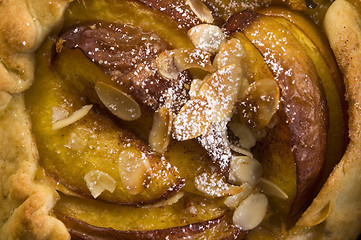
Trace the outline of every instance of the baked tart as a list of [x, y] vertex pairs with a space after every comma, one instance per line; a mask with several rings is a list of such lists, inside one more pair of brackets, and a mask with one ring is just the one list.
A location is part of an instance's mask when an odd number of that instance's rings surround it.
[[1, 175], [0, 224], [0, 239], [356, 239], [361, 232], [361, 191], [358, 184], [361, 179], [360, 112], [361, 3], [357, 1], [295, 1], [141, 0], [92, 0], [74, 1], [9, 0], [0, 2], [0, 87], [0, 171]]

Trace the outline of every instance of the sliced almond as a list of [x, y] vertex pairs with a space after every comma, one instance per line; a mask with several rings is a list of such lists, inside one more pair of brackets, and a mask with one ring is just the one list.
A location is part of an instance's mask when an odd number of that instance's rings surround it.
[[256, 227], [261, 223], [264, 218], [266, 214], [268, 205], [268, 201], [265, 195], [261, 193], [256, 193], [254, 194], [250, 194], [247, 198], [242, 201], [235, 211], [233, 215], [233, 223], [237, 226], [246, 231], [252, 229]]
[[239, 95], [242, 95], [245, 90], [248, 86], [248, 80], [244, 78], [242, 68], [236, 64], [232, 64], [224, 67], [206, 77], [203, 84], [200, 88], [197, 96], [186, 103], [176, 117], [173, 126], [173, 136], [178, 140], [188, 140], [199, 136], [207, 131], [211, 123], [219, 123], [228, 119], [231, 115], [235, 104]]
[[219, 123], [230, 117], [233, 110], [233, 107], [237, 99], [238, 94], [245, 89], [245, 85], [249, 84], [242, 76], [242, 71], [233, 64], [220, 69], [205, 79], [196, 98], [189, 100], [182, 108], [176, 117], [173, 123], [173, 135], [178, 141], [193, 139], [207, 132], [211, 123]]
[[[82, 128], [77, 128], [74, 132], [73, 130], [69, 136], [69, 138], [67, 143], [65, 146], [69, 149], [76, 151], [80, 151], [84, 150], [85, 147], [87, 147], [88, 140], [87, 138], [83, 138], [83, 134], [79, 133], [80, 132], [85, 131], [87, 131]], [[78, 130], [79, 132], [77, 132]]]
[[263, 128], [269, 124], [272, 118], [277, 111], [279, 107], [279, 102], [280, 98], [279, 89], [277, 82], [273, 79], [265, 79], [251, 83], [244, 96], [241, 101], [238, 102], [237, 107], [238, 111], [240, 114], [242, 122], [247, 124], [254, 128], [260, 129]]
[[195, 178], [195, 188], [199, 191], [208, 196], [213, 197], [220, 197], [234, 195], [239, 193], [244, 189], [240, 186], [238, 186], [230, 184], [226, 182], [224, 177], [222, 177], [222, 178], [217, 175], [208, 173], [204, 173], [199, 175]]
[[198, 94], [201, 87], [203, 83], [203, 80], [198, 79], [194, 79], [191, 84], [189, 91], [189, 93], [190, 99], [191, 99], [195, 98]]
[[274, 115], [273, 116], [270, 121], [267, 125], [267, 128], [271, 129], [275, 127], [278, 122], [278, 118], [276, 114]]
[[84, 176], [84, 180], [86, 181], [86, 184], [91, 193], [94, 198], [97, 198], [102, 192], [106, 190], [112, 193], [114, 192], [116, 185], [116, 183], [114, 179], [106, 173], [103, 172], [98, 170], [94, 170], [89, 172]]
[[233, 111], [233, 106], [234, 106], [239, 94], [245, 91], [245, 90], [248, 85], [248, 81], [244, 78], [242, 73], [242, 69], [238, 67], [234, 64], [232, 64], [220, 69], [214, 73], [204, 82], [199, 91], [199, 97], [207, 99], [213, 112], [212, 115], [212, 122], [220, 122], [230, 117]]
[[259, 187], [265, 195], [270, 196], [276, 197], [282, 199], [288, 199], [288, 195], [277, 185], [271, 181], [268, 180], [260, 177], [258, 185]]
[[218, 69], [222, 68], [228, 65], [235, 64], [239, 67], [241, 67], [246, 73], [247, 67], [246, 62], [246, 58], [247, 54], [240, 40], [236, 39], [237, 38], [232, 38], [226, 42], [221, 45], [219, 51], [215, 57], [213, 61], [213, 65]]
[[193, 139], [205, 133], [208, 129], [211, 123], [209, 119], [211, 114], [211, 110], [209, 105], [206, 99], [201, 98], [198, 98], [187, 101], [181, 110], [176, 116], [173, 122], [173, 136], [176, 140], [181, 141]]
[[191, 28], [188, 32], [188, 36], [192, 42], [195, 47], [203, 51], [213, 54], [219, 51], [221, 44], [226, 42], [226, 37], [221, 28], [215, 25], [207, 24], [201, 24]]
[[203, 51], [200, 49], [178, 49], [174, 50], [174, 62], [176, 67], [180, 72], [188, 69], [201, 69], [208, 72], [211, 72], [215, 70], [212, 64], [210, 59], [211, 55], [207, 52]]
[[118, 89], [108, 84], [98, 81], [95, 85], [95, 89], [98, 96], [104, 105], [116, 116], [123, 120], [130, 121], [136, 120], [141, 116], [141, 112], [139, 104], [129, 95]]
[[196, 15], [202, 22], [211, 23], [215, 22], [211, 12], [205, 4], [200, 0], [186, 0], [186, 4], [188, 4], [192, 10]]
[[163, 52], [158, 56], [156, 60], [157, 70], [160, 75], [164, 78], [173, 80], [178, 78], [178, 75], [183, 71], [189, 69], [201, 69], [210, 72], [214, 71], [214, 68], [212, 64], [210, 59], [211, 55], [207, 52], [203, 51], [199, 49], [176, 49], [174, 50], [167, 50]]
[[12, 98], [11, 94], [8, 93], [3, 91], [0, 91], [0, 113], [5, 110], [8, 106]]
[[262, 174], [262, 166], [258, 161], [253, 158], [252, 158], [245, 156], [233, 156], [231, 160], [230, 166], [229, 181], [234, 184], [238, 184], [247, 183], [251, 185], [252, 186], [256, 185], [258, 181]]
[[257, 138], [256, 139], [256, 134], [252, 130], [251, 128], [241, 123], [237, 119], [233, 118], [231, 122], [228, 124], [229, 128], [235, 136], [239, 138], [239, 143], [242, 148], [249, 149], [255, 146]]
[[52, 108], [52, 122], [54, 123], [60, 120], [67, 118], [69, 116], [69, 112], [65, 109], [64, 108], [59, 106], [56, 106]]
[[52, 130], [57, 130], [63, 128], [72, 124], [76, 122], [88, 114], [93, 105], [85, 105], [85, 106], [78, 110], [74, 112], [68, 117], [64, 119], [62, 119], [52, 124]]
[[141, 152], [137, 150], [134, 147], [130, 146], [124, 149], [119, 155], [119, 172], [122, 183], [124, 187], [125, 187], [129, 194], [134, 195], [138, 194], [144, 191], [146, 187], [145, 184], [148, 177], [150, 173], [151, 166], [148, 158], [145, 153]]
[[253, 156], [252, 152], [248, 150], [232, 144], [229, 145], [229, 146], [231, 150], [237, 153], [247, 156], [252, 158]]
[[180, 72], [175, 65], [174, 58], [174, 51], [172, 50], [166, 50], [162, 52], [156, 59], [157, 70], [160, 75], [164, 78], [173, 80], [177, 78]]
[[168, 145], [170, 140], [172, 124], [172, 118], [171, 113], [167, 108], [163, 107], [159, 108], [154, 114], [153, 123], [152, 128], [149, 135], [149, 144], [151, 148], [155, 151], [159, 153], [164, 153], [167, 148]]
[[227, 197], [224, 203], [228, 208], [235, 209], [239, 206], [240, 202], [244, 200], [245, 198], [249, 196], [253, 189], [251, 186], [246, 183], [244, 184], [242, 184], [242, 188], [243, 188], [241, 192], [237, 194]]

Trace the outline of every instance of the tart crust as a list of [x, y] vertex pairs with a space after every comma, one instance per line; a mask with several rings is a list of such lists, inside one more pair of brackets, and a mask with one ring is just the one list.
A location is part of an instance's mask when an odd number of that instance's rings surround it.
[[48, 214], [55, 204], [58, 197], [57, 193], [48, 186], [34, 182], [35, 174], [38, 167], [38, 154], [34, 139], [32, 135], [30, 118], [25, 106], [22, 92], [29, 88], [34, 78], [34, 53], [48, 34], [59, 24], [64, 11], [69, 1], [65, 0], [50, 1], [46, 0], [5, 0], [0, 2], [0, 13], [2, 17], [0, 21], [0, 93], [4, 96], [10, 96], [4, 92], [12, 93], [12, 97], [0, 98], [1, 107], [0, 116], [0, 183], [0, 239], [70, 239], [70, 236], [64, 224]]
[[[35, 181], [35, 176], [38, 166], [38, 155], [34, 139], [32, 135], [30, 118], [25, 106], [22, 92], [29, 88], [34, 78], [34, 52], [40, 45], [46, 36], [60, 23], [62, 15], [70, 0], [2, 0], [0, 4], [0, 74], [0, 91], [11, 93], [12, 97], [5, 110], [0, 110], [0, 195], [0, 239], [70, 239], [70, 235], [62, 222], [51, 216], [50, 212], [59, 197], [55, 190], [44, 184]], [[361, 230], [361, 189], [358, 184], [361, 180], [361, 113], [361, 61], [361, 16], [356, 7], [344, 0], [337, 0], [330, 8], [325, 19], [325, 28], [332, 48], [345, 79], [347, 98], [349, 105], [349, 130], [350, 142], [342, 161], [337, 165], [317, 197], [288, 235], [292, 239], [307, 239], [311, 238], [330, 239], [356, 239]]]
[[[318, 195], [299, 221], [294, 230], [304, 232], [300, 235], [319, 239], [357, 239], [361, 231], [361, 188], [360, 188], [361, 176], [361, 99], [361, 10], [351, 3], [345, 0], [337, 0], [330, 7], [325, 17], [324, 24], [326, 33], [340, 69], [343, 74], [346, 91], [346, 97], [349, 107], [348, 111], [349, 121], [349, 135], [350, 141], [343, 157], [339, 163], [334, 169], [330, 176]], [[315, 225], [317, 218], [323, 216], [325, 219], [319, 224]], [[296, 233], [291, 239], [299, 239], [299, 234]]]

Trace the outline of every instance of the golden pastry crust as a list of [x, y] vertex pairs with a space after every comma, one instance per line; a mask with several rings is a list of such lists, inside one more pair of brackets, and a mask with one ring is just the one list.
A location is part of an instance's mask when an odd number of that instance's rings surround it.
[[70, 0], [57, 0], [53, 1], [41, 0], [30, 1], [26, 0], [5, 0], [0, 2], [0, 14], [2, 17], [0, 24], [0, 90], [15, 93], [22, 92], [30, 86], [34, 78], [34, 61], [33, 53], [40, 45], [44, 39], [49, 33], [59, 22], [65, 8]]
[[1, 180], [2, 184], [0, 188], [1, 197], [0, 202], [0, 239], [50, 239], [68, 239], [69, 235], [64, 225], [55, 218], [49, 216], [49, 212], [55, 204], [58, 197], [57, 193], [53, 190], [46, 186], [35, 182], [34, 178], [38, 165], [38, 155], [35, 143], [31, 131], [31, 123], [22, 95], [14, 95], [7, 108], [0, 115], [0, 129], [2, 140], [0, 143], [0, 160]]
[[[35, 143], [31, 131], [31, 122], [21, 93], [30, 86], [34, 78], [34, 52], [54, 27], [59, 24], [64, 10], [68, 4], [69, 0], [58, 0], [54, 1], [40, 0], [33, 1], [21, 0], [6, 0], [0, 2], [0, 13], [2, 17], [0, 21], [0, 134], [1, 138], [0, 145], [0, 192], [0, 239], [70, 239], [69, 234], [63, 224], [55, 218], [50, 216], [49, 212], [54, 205], [58, 196], [55, 191], [34, 181], [35, 174], [38, 166], [38, 155]], [[13, 93], [12, 97], [7, 93]]]

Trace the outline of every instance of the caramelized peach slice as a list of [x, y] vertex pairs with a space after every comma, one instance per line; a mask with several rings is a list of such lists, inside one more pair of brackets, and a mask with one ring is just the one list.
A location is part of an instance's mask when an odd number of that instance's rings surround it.
[[[92, 201], [88, 201], [86, 205], [82, 199], [61, 195], [61, 199], [57, 204], [54, 210], [55, 215], [64, 222], [73, 237], [84, 239], [98, 237], [104, 239], [140, 239], [144, 240], [157, 239], [180, 239], [184, 238], [201, 239], [221, 239], [241, 237], [245, 233], [231, 224], [225, 215], [225, 210], [222, 199], [207, 199], [192, 195], [183, 197], [177, 202], [171, 205], [156, 207], [145, 207], [141, 208], [122, 206], [116, 206]], [[118, 221], [120, 215], [122, 220]], [[101, 221], [99, 221], [99, 216], [101, 216]]]
[[[92, 197], [83, 177], [90, 171], [97, 170], [104, 172], [114, 179], [116, 187], [113, 193], [106, 191], [101, 193], [98, 199], [119, 204], [140, 204], [146, 202], [153, 202], [177, 191], [183, 186], [183, 182], [175, 168], [169, 165], [166, 160], [153, 152], [140, 140], [120, 127], [106, 116], [92, 109], [86, 116], [68, 126], [58, 130], [52, 130], [52, 110], [53, 106], [64, 109], [70, 113], [86, 104], [86, 100], [72, 87], [66, 84], [57, 73], [47, 67], [50, 60], [48, 55], [39, 54], [37, 80], [26, 96], [28, 106], [31, 110], [31, 115], [33, 122], [33, 129], [38, 145], [40, 156], [40, 163], [48, 174], [70, 189], [82, 195]], [[130, 156], [140, 156], [146, 163], [144, 171], [133, 175], [131, 179], [127, 179], [123, 173], [119, 173], [119, 162], [132, 165], [134, 159]], [[47, 43], [42, 51], [48, 51], [51, 43]], [[135, 185], [141, 191], [131, 191]]]
[[[324, 94], [324, 90], [313, 61], [296, 37], [282, 25], [273, 18], [249, 11], [245, 11], [233, 16], [229, 21], [226, 27], [230, 32], [241, 30], [256, 47], [260, 51], [278, 83], [282, 100], [278, 123], [263, 141], [266, 148], [259, 148], [257, 157], [265, 166], [264, 159], [274, 159], [274, 164], [280, 165], [280, 159], [287, 160], [289, 166], [296, 165], [296, 176], [290, 170], [288, 183], [296, 183], [296, 188], [289, 192], [297, 191], [293, 202], [289, 199], [290, 216], [294, 219], [307, 205], [311, 199], [322, 170], [326, 152], [327, 128], [326, 100]], [[280, 176], [272, 162], [269, 167], [264, 167], [266, 176], [273, 175], [279, 184]], [[280, 127], [280, 131], [273, 130]], [[287, 186], [292, 189], [294, 185]], [[282, 139], [283, 145], [278, 139]], [[273, 142], [279, 141], [279, 145]]]

